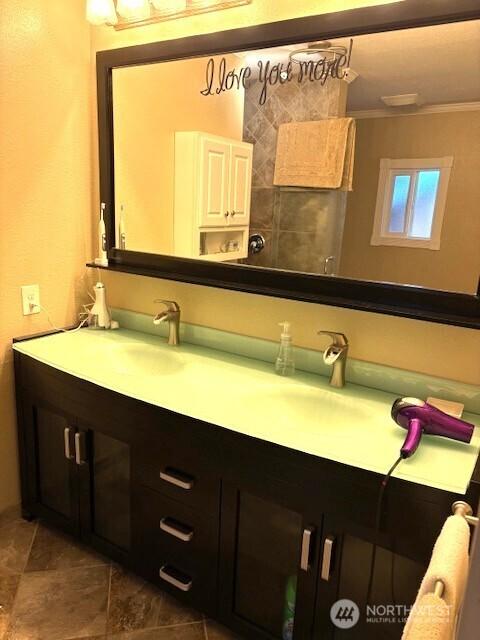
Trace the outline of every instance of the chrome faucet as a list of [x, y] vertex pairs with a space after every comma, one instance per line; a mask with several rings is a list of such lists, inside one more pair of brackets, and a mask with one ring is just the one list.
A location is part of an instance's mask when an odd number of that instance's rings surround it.
[[159, 313], [154, 317], [153, 322], [156, 326], [163, 322], [168, 321], [169, 329], [168, 344], [174, 346], [178, 345], [180, 342], [179, 334], [180, 318], [180, 306], [174, 301], [158, 299], [153, 302], [162, 304], [166, 306], [165, 310]]
[[326, 348], [323, 354], [323, 359], [326, 364], [333, 365], [330, 381], [330, 386], [337, 388], [342, 388], [345, 384], [345, 373], [349, 344], [345, 334], [328, 331], [319, 331], [317, 335], [324, 335], [328, 336], [332, 339], [332, 343]]

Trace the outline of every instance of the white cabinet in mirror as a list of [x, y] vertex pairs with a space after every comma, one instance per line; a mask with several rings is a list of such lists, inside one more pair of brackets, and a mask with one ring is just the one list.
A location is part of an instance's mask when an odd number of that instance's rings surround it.
[[[473, 294], [477, 289], [480, 270], [480, 218], [477, 213], [480, 200], [480, 20], [357, 36], [250, 51], [117, 68], [113, 69], [115, 208], [117, 212], [117, 247], [121, 247], [118, 225], [122, 219], [126, 250], [301, 272], [408, 285]], [[262, 250], [252, 251], [251, 237], [262, 237]]]
[[173, 217], [174, 235], [174, 254], [179, 257], [198, 258], [220, 261], [244, 258], [248, 257], [248, 236], [249, 232], [253, 145], [201, 132], [175, 132], [174, 213]]

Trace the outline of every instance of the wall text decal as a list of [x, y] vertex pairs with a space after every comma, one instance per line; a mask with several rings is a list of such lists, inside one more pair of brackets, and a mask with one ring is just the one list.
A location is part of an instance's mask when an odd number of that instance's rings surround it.
[[[336, 53], [332, 59], [322, 58], [316, 61], [308, 60], [274, 64], [270, 61], [258, 60], [258, 80], [262, 85], [262, 90], [259, 97], [259, 104], [264, 105], [268, 96], [268, 88], [274, 86], [279, 83], [283, 84], [296, 80], [300, 83], [304, 81], [318, 82], [323, 86], [329, 78], [338, 79], [343, 79], [350, 63], [353, 45], [353, 40], [350, 40], [349, 50], [344, 54]], [[205, 96], [218, 95], [227, 91], [245, 88], [248, 80], [252, 77], [253, 69], [249, 66], [227, 70], [227, 62], [224, 56], [217, 65], [215, 58], [210, 58], [206, 67], [206, 86], [200, 93]]]

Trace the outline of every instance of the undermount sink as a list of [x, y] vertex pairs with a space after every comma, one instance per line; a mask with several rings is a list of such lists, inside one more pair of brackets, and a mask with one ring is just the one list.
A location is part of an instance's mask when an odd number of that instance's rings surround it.
[[111, 359], [107, 364], [117, 372], [127, 375], [137, 375], [150, 376], [167, 375], [175, 373], [182, 369], [185, 363], [181, 354], [162, 348], [147, 344], [119, 344], [117, 345], [111, 345]]
[[368, 411], [356, 398], [345, 395], [345, 391], [337, 392], [315, 387], [307, 388], [297, 388], [293, 386], [280, 388], [259, 388], [251, 394], [251, 398], [255, 397], [258, 401], [256, 407], [268, 407], [270, 412], [274, 406], [279, 415], [283, 414], [285, 409], [289, 416], [292, 412], [300, 418], [313, 420], [323, 417], [327, 414], [331, 418], [342, 421], [346, 420], [351, 421], [352, 415], [365, 418]]

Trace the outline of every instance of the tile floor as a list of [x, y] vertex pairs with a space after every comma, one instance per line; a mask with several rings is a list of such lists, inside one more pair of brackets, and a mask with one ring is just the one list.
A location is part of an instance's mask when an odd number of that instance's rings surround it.
[[200, 613], [180, 605], [170, 597], [66, 536], [38, 522], [28, 523], [20, 518], [17, 511], [0, 514], [0, 640], [70, 640], [78, 638], [92, 640], [241, 640], [223, 628], [205, 619]]

